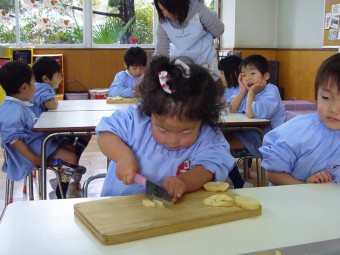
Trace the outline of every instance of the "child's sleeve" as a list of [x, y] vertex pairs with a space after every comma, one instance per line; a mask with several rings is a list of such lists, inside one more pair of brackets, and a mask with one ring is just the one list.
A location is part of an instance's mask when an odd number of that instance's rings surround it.
[[126, 79], [127, 79], [126, 75], [124, 71], [122, 71], [117, 74], [109, 89], [109, 97], [114, 97], [118, 96], [122, 97], [126, 97], [130, 98], [134, 96], [133, 93], [133, 89], [128, 86], [127, 83], [128, 83]]
[[[6, 116], [1, 116], [7, 120], [4, 119], [2, 125], [3, 123], [2, 132], [2, 140], [3, 144], [9, 144], [13, 141], [20, 140], [24, 140], [25, 136], [27, 136], [27, 135], [24, 128], [26, 122], [22, 112], [18, 111], [17, 108], [13, 108], [11, 114]], [[16, 118], [11, 117], [16, 115]]]
[[271, 119], [275, 112], [277, 112], [277, 111], [279, 107], [283, 107], [282, 104], [278, 90], [275, 90], [274, 85], [270, 85], [268, 84], [266, 88], [263, 92], [256, 96], [255, 100], [252, 104], [252, 108], [254, 113], [254, 117], [256, 118], [260, 118]]
[[234, 165], [234, 159], [230, 152], [230, 147], [228, 143], [225, 139], [223, 135], [220, 131], [216, 132], [202, 127], [202, 132], [205, 134], [200, 136], [197, 142], [197, 147], [195, 151], [192, 155], [191, 163], [193, 167], [198, 165], [202, 165], [208, 170], [215, 175], [215, 181], [225, 181], [227, 178], [229, 173], [232, 169]]
[[44, 103], [50, 100], [54, 100], [55, 98], [55, 93], [53, 89], [51, 88], [47, 89], [45, 89], [43, 90], [37, 91], [34, 97], [34, 104], [38, 106], [44, 110], [44, 111], [48, 110], [44, 105]]
[[109, 117], [103, 117], [99, 123], [96, 128], [96, 132], [98, 136], [101, 132], [111, 132], [121, 138], [124, 142], [128, 144], [130, 135], [133, 130], [133, 122], [135, 117], [133, 111], [133, 109], [134, 108], [130, 107], [126, 110], [117, 110]]
[[259, 149], [263, 157], [261, 165], [264, 169], [274, 171], [289, 173], [293, 171], [298, 156], [298, 152], [301, 150], [300, 145], [299, 138], [302, 134], [287, 124], [284, 124], [280, 126], [269, 132], [264, 136], [263, 145]]

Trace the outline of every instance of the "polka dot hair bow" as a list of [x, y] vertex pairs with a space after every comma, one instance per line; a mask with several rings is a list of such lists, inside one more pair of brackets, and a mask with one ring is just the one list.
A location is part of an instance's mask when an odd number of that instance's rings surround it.
[[167, 71], [160, 71], [162, 72], [158, 72], [158, 73], [160, 84], [164, 91], [169, 94], [172, 94], [173, 92], [169, 87], [167, 83], [167, 82], [170, 78], [170, 76]]

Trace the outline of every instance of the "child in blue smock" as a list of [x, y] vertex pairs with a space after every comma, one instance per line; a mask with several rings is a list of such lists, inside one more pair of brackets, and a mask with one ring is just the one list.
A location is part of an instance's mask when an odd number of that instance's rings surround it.
[[221, 81], [224, 88], [225, 88], [223, 97], [225, 100], [228, 107], [230, 103], [235, 96], [239, 93], [240, 89], [239, 82], [238, 84], [239, 68], [240, 63], [241, 64], [242, 60], [240, 57], [236, 56], [227, 56], [220, 60], [218, 64], [218, 69], [220, 70], [221, 76]]
[[[34, 77], [32, 69], [27, 64], [17, 61], [13, 61], [7, 63], [0, 68], [0, 83], [6, 93], [3, 104], [0, 107], [0, 134], [2, 143], [1, 146], [5, 149], [7, 156], [6, 161], [3, 167], [3, 171], [7, 173], [7, 179], [18, 181], [23, 179], [36, 168], [41, 166], [41, 149], [42, 143], [47, 134], [40, 132], [33, 132], [32, 129], [37, 119], [31, 108], [32, 104], [30, 102], [34, 96], [35, 92]], [[54, 139], [50, 139], [46, 146], [46, 154], [49, 159], [60, 159], [65, 162], [72, 164], [77, 164], [77, 158], [73, 146], [67, 145], [62, 145]]]
[[223, 135], [217, 126], [221, 105], [217, 97], [217, 88], [213, 79], [207, 70], [191, 62], [185, 63], [179, 59], [170, 62], [167, 57], [158, 57], [153, 60], [140, 85], [140, 90], [142, 101], [137, 107], [131, 107], [126, 110], [115, 111], [111, 117], [103, 117], [96, 129], [100, 150], [111, 160], [102, 191], [101, 196], [115, 196], [145, 193], [145, 187], [133, 182], [134, 174], [138, 172], [158, 185], [163, 185], [171, 195], [174, 203], [186, 193], [201, 189], [204, 184], [210, 181], [225, 181], [234, 164], [234, 158], [230, 155], [229, 146]]
[[[248, 118], [261, 118], [271, 120], [271, 125], [264, 128], [265, 133], [283, 124], [286, 116], [283, 104], [281, 100], [278, 88], [274, 84], [267, 83], [270, 77], [269, 69], [267, 59], [260, 55], [252, 55], [244, 58], [239, 67], [239, 81], [240, 89], [237, 95], [232, 95], [233, 98], [230, 103], [230, 112], [234, 112], [245, 113]], [[261, 137], [254, 131], [237, 131], [227, 138], [227, 139], [230, 144], [231, 150], [243, 149], [245, 148], [255, 157], [260, 158], [261, 156], [258, 148], [262, 145]]]
[[125, 52], [124, 57], [124, 65], [126, 69], [125, 71], [118, 72], [115, 77], [109, 89], [108, 97], [114, 97], [118, 96], [126, 98], [132, 98], [138, 96], [138, 90], [137, 85], [143, 76], [146, 70], [147, 61], [147, 57], [146, 53], [143, 48], [137, 47], [131, 47]]
[[317, 112], [315, 113], [298, 116], [294, 118], [266, 134], [264, 138], [263, 145], [260, 150], [263, 156], [262, 167], [266, 169], [268, 181], [273, 185], [283, 185], [290, 184], [340, 182], [340, 54], [338, 53], [325, 60], [320, 67], [317, 73], [315, 84], [315, 91], [317, 103]]
[[[57, 89], [62, 79], [61, 72], [61, 65], [52, 57], [43, 56], [38, 58], [34, 63], [32, 67], [34, 74], [36, 82], [35, 81], [36, 91], [32, 101], [33, 104], [32, 109], [38, 119], [40, 117], [41, 113], [49, 110], [53, 110], [57, 109], [58, 105], [54, 89]], [[83, 152], [87, 146], [91, 138], [91, 135], [87, 136], [83, 136], [75, 138], [73, 137], [62, 137], [63, 141], [74, 144], [76, 151], [77, 156], [79, 160]], [[80, 168], [77, 168], [77, 172], [82, 175], [79, 175], [79, 179], [85, 173], [86, 169], [84, 167]], [[79, 173], [80, 169], [84, 169]]]

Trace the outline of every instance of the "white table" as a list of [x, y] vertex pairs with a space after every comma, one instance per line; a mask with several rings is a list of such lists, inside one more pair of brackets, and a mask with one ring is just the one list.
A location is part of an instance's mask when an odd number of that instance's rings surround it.
[[110, 111], [120, 109], [125, 109], [132, 105], [137, 105], [135, 104], [107, 104], [106, 99], [102, 99], [100, 100], [68, 100], [58, 101], [58, 105], [57, 109], [49, 111], [56, 111], [58, 112], [61, 111]]
[[[70, 111], [53, 111], [43, 112], [34, 126], [33, 131], [52, 133], [46, 137], [42, 145], [42, 178], [42, 199], [47, 199], [46, 184], [47, 186], [46, 176], [46, 144], [49, 139], [56, 136], [78, 136], [94, 134], [95, 128], [103, 116], [110, 116], [115, 110], [95, 110], [95, 103], [90, 103], [97, 101], [101, 102], [101, 104], [97, 104], [98, 109], [103, 109], [103, 103], [106, 104], [105, 100], [69, 100], [70, 104], [68, 106]], [[245, 114], [235, 113], [227, 115], [221, 115], [221, 123], [218, 125], [222, 128], [230, 130], [256, 130], [262, 138], [264, 134], [263, 127], [269, 125], [270, 121], [266, 119], [261, 119], [247, 118]], [[110, 104], [116, 107], [116, 109], [126, 109], [130, 104]], [[265, 183], [264, 177], [262, 177], [261, 184]], [[94, 110], [79, 110], [80, 108], [85, 109], [85, 108]], [[66, 104], [63, 106], [60, 108], [66, 108]], [[80, 101], [78, 104], [74, 101]], [[132, 106], [136, 106], [136, 104], [131, 104]], [[78, 106], [83, 105], [82, 107]]]
[[80, 202], [89, 201], [89, 199], [46, 200], [18, 202], [9, 205], [0, 226], [0, 254], [30, 255], [47, 254], [76, 254], [86, 255], [101, 254], [156, 255], [193, 254], [197, 255], [218, 254], [234, 255], [258, 250], [262, 250], [340, 238], [340, 221], [338, 220], [340, 212], [340, 184], [305, 184], [297, 185], [243, 189], [235, 190], [235, 193], [254, 196], [261, 202], [263, 209], [262, 215], [255, 217], [172, 234], [114, 245], [104, 246], [74, 214], [73, 205]]

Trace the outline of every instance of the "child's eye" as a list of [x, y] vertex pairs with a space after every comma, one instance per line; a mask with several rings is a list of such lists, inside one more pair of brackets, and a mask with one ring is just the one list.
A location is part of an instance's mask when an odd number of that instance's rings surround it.
[[327, 100], [330, 98], [327, 96], [322, 96], [322, 99]]

